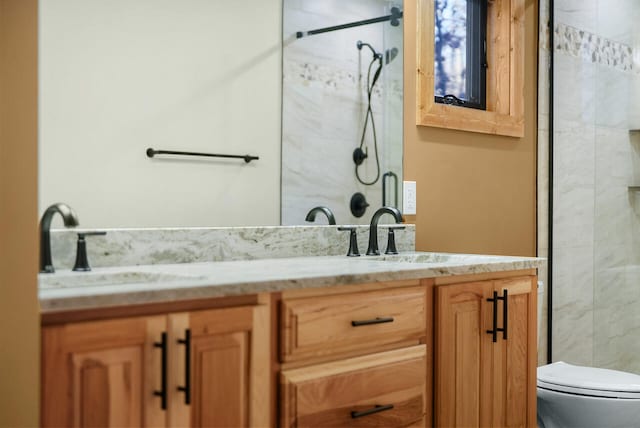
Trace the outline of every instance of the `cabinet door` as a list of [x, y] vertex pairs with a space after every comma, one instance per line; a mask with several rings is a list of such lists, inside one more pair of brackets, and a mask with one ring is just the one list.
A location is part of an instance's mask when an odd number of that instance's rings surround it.
[[[493, 426], [500, 427], [513, 427], [536, 426], [536, 380], [537, 320], [537, 294], [535, 277], [523, 277], [493, 282], [499, 295], [504, 295], [505, 289], [508, 294], [507, 340], [503, 340], [502, 333], [493, 347]], [[500, 305], [498, 313], [500, 322], [504, 322], [504, 306]]]
[[161, 388], [161, 350], [153, 345], [160, 340], [165, 328], [165, 317], [142, 317], [136, 318], [71, 324], [44, 328], [42, 332], [43, 343], [42, 426], [94, 427], [118, 427], [165, 426], [165, 413], [161, 407], [161, 399], [153, 394]]
[[[251, 333], [253, 325], [253, 307], [241, 307], [237, 308], [197, 311], [188, 314], [188, 324], [191, 337], [190, 357], [191, 401], [189, 419], [185, 425], [197, 427], [240, 427], [249, 425], [249, 392], [251, 352]], [[184, 317], [184, 314], [170, 315], [170, 325], [174, 322], [173, 317]], [[179, 373], [176, 377], [181, 378]]]
[[492, 344], [491, 337], [485, 332], [492, 327], [492, 305], [486, 301], [492, 296], [493, 284], [489, 281], [441, 286], [436, 289], [435, 376], [435, 426], [458, 427], [489, 426], [491, 419], [490, 397], [491, 393], [491, 370]]

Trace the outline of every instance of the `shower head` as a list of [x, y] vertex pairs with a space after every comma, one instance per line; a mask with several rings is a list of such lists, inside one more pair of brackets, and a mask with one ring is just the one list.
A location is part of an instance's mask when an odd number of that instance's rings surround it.
[[397, 48], [393, 47], [394, 48], [388, 49], [385, 52], [385, 64], [387, 64], [387, 65], [393, 61], [397, 56], [399, 52]]
[[368, 47], [371, 51], [374, 59], [378, 59], [382, 58], [382, 55], [380, 53], [376, 52], [374, 48], [368, 43], [363, 42], [361, 41], [357, 41], [357, 46], [358, 50], [362, 50], [363, 46], [364, 46]]

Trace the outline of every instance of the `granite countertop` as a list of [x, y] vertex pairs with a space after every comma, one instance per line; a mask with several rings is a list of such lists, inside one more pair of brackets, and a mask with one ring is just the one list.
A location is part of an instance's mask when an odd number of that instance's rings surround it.
[[165, 264], [97, 268], [90, 272], [83, 273], [61, 270], [53, 274], [39, 274], [39, 297], [42, 313], [161, 302], [261, 293], [294, 289], [439, 277], [537, 268], [545, 265], [546, 261], [541, 258], [410, 252], [395, 256], [359, 257], [334, 256], [296, 257], [273, 259]]

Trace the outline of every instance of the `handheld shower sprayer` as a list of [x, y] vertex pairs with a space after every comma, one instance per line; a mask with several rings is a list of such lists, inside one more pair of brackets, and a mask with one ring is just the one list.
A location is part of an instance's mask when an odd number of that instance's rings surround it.
[[363, 42], [359, 40], [356, 45], [357, 45], [358, 50], [363, 50], [361, 49], [365, 46], [369, 48], [371, 50], [373, 57], [374, 60], [383, 58], [382, 57], [381, 53], [376, 52], [374, 48], [368, 43]]
[[[380, 165], [377, 140], [377, 136], [373, 113], [371, 105], [372, 103], [372, 96], [375, 85], [379, 78], [383, 68], [383, 65], [387, 65], [391, 62], [398, 56], [399, 50], [395, 47], [385, 50], [384, 55], [378, 52], [368, 43], [363, 42], [359, 40], [356, 44], [357, 48], [361, 51], [363, 47], [367, 47], [371, 52], [373, 57], [368, 67], [367, 78], [367, 100], [368, 104], [366, 116], [361, 137], [360, 145], [354, 151], [352, 157], [355, 164], [355, 172], [357, 180], [362, 184], [367, 185], [373, 185], [380, 179]], [[371, 122], [371, 129], [373, 137], [374, 149], [374, 153], [376, 164], [376, 175], [373, 180], [367, 181], [360, 177], [359, 168], [368, 157], [368, 151], [365, 145], [365, 136], [369, 122]], [[378, 65], [372, 76], [373, 66], [377, 61]]]

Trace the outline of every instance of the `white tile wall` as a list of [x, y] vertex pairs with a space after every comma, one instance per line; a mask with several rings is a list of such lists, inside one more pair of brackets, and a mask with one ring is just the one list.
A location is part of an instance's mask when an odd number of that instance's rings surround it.
[[[554, 292], [553, 359], [579, 364], [602, 366], [640, 373], [640, 238], [640, 195], [627, 189], [630, 184], [640, 184], [640, 134], [630, 133], [630, 129], [640, 124], [640, 64], [638, 53], [640, 30], [635, 29], [634, 20], [640, 13], [640, 2], [632, 0], [556, 0], [554, 100], [554, 235], [553, 286]], [[546, 233], [545, 223], [539, 221], [539, 233]], [[541, 164], [539, 174], [547, 175]], [[540, 101], [541, 113], [547, 107]], [[545, 135], [542, 124], [540, 136]]]

